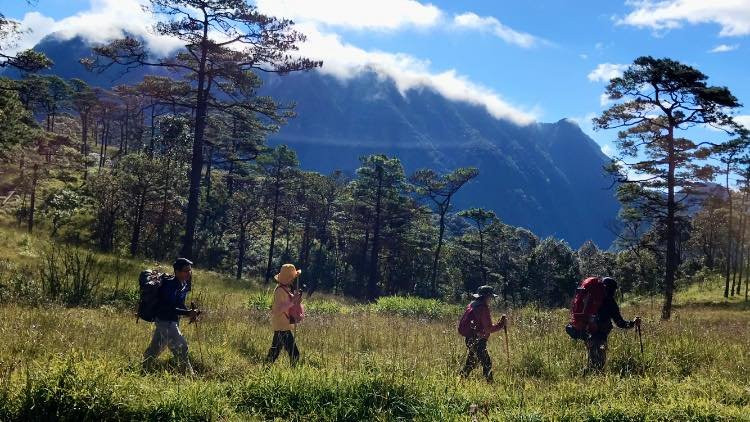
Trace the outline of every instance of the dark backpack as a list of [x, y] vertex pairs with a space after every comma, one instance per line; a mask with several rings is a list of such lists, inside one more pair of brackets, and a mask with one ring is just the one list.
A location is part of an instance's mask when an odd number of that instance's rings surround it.
[[583, 280], [577, 289], [571, 304], [570, 313], [570, 322], [566, 327], [566, 331], [573, 339], [586, 339], [588, 334], [596, 332], [596, 325], [594, 322], [594, 317], [599, 311], [603, 303], [606, 296], [606, 288], [600, 277], [590, 277]]
[[139, 298], [137, 313], [138, 318], [142, 319], [149, 322], [153, 322], [155, 319], [159, 303], [159, 288], [161, 287], [162, 277], [161, 273], [158, 277], [152, 277], [152, 270], [144, 270], [139, 277], [139, 289], [140, 293]]
[[471, 304], [467, 306], [467, 307], [464, 313], [459, 321], [457, 329], [459, 334], [465, 337], [469, 337], [473, 336], [476, 332], [476, 327], [477, 323], [475, 319], [473, 306], [472, 308]]

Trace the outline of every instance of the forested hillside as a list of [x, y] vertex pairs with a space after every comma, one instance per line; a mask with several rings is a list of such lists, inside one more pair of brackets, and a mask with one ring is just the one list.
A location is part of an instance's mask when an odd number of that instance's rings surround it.
[[[295, 115], [268, 136], [268, 145], [286, 144], [294, 149], [299, 159], [301, 168], [326, 174], [339, 169], [349, 176], [354, 174], [362, 155], [381, 154], [398, 157], [408, 174], [424, 167], [443, 172], [472, 165], [480, 170], [479, 176], [456, 195], [456, 205], [463, 208], [475, 206], [493, 210], [504, 223], [529, 229], [540, 237], [553, 236], [565, 240], [575, 248], [590, 239], [603, 249], [608, 249], [616, 235], [610, 229], [619, 209], [612, 180], [603, 170], [609, 161], [596, 144], [573, 123], [564, 119], [556, 123], [535, 123], [525, 126], [491, 116], [483, 106], [450, 100], [428, 87], [400, 93], [393, 81], [371, 69], [362, 71], [348, 80], [340, 80], [319, 70], [282, 76], [261, 74], [262, 84], [257, 94], [269, 96], [281, 104], [294, 104]], [[90, 55], [91, 45], [79, 37], [64, 39], [52, 34], [34, 47], [55, 61], [55, 67], [44, 72], [68, 79], [79, 78], [92, 85], [105, 88], [139, 82], [145, 75], [165, 75], [165, 69], [141, 67], [129, 70], [116, 65], [101, 73], [87, 71], [78, 61]], [[20, 77], [20, 72], [8, 71], [9, 75]]]

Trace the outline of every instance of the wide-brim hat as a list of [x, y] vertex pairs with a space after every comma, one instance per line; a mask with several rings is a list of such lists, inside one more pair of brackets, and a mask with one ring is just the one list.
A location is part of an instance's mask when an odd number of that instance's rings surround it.
[[499, 296], [494, 292], [494, 288], [493, 287], [488, 285], [483, 285], [485, 286], [481, 286], [477, 289], [477, 293], [470, 295], [473, 297], [478, 299], [487, 296], [491, 296], [495, 298]]
[[274, 278], [275, 281], [281, 284], [289, 284], [303, 272], [301, 270], [297, 270], [293, 264], [283, 264], [280, 271]]

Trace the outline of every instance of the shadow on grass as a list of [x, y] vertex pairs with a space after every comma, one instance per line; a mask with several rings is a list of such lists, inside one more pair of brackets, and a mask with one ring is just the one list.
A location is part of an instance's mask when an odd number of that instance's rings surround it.
[[726, 301], [720, 302], [705, 300], [707, 301], [693, 301], [685, 303], [672, 305], [676, 309], [695, 309], [704, 308], [720, 310], [734, 310], [739, 311], [746, 310], [750, 310], [750, 302], [745, 301], [737, 302], [732, 302]]

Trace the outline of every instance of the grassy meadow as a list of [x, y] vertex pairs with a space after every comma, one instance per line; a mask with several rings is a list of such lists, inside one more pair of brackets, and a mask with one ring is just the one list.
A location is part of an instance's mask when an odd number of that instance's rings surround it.
[[44, 259], [45, 241], [6, 227], [0, 230], [0, 421], [43, 420], [219, 420], [224, 421], [247, 420], [492, 420], [533, 421], [750, 420], [750, 307], [739, 299], [721, 300], [722, 282], [716, 277], [678, 292], [674, 319], [662, 323], [658, 301], [626, 297], [623, 313], [626, 318], [642, 314], [645, 353], [641, 356], [635, 331], [615, 330], [610, 337], [609, 361], [603, 374], [584, 375], [585, 345], [571, 341], [563, 330], [568, 310], [511, 309], [498, 302], [494, 314], [496, 320], [503, 311], [509, 314], [510, 365], [506, 357], [502, 332], [490, 338], [489, 349], [495, 367], [495, 384], [485, 384], [478, 369], [466, 382], [456, 377], [465, 357], [465, 347], [454, 326], [464, 307], [427, 300], [391, 297], [366, 305], [318, 293], [305, 300], [308, 316], [296, 331], [302, 364], [292, 369], [285, 354], [272, 367], [263, 363], [272, 335], [266, 316], [272, 287], [238, 280], [195, 269], [192, 298], [207, 311], [199, 324], [182, 324], [196, 376], [179, 375], [167, 350], [154, 371], [143, 373], [140, 358], [150, 339], [152, 326], [133, 317], [138, 271], [155, 263], [96, 256], [103, 281], [96, 291], [96, 301], [77, 306], [50, 303], [34, 295], [41, 290], [37, 267]]

